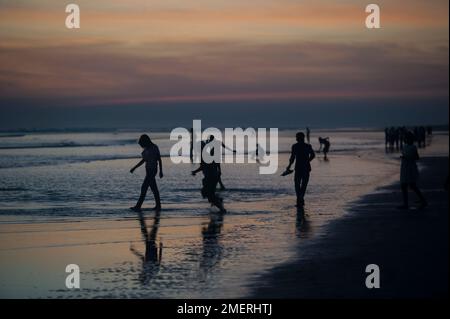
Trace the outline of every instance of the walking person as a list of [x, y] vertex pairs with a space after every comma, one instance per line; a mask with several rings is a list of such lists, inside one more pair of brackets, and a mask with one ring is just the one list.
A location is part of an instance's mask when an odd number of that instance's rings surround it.
[[159, 167], [159, 177], [163, 178], [162, 162], [159, 149], [157, 145], [153, 143], [148, 135], [144, 134], [140, 138], [138, 142], [143, 149], [142, 156], [142, 160], [129, 171], [132, 173], [139, 167], [145, 163], [146, 172], [146, 176], [142, 184], [140, 196], [135, 206], [130, 208], [130, 209], [139, 213], [142, 209], [142, 204], [144, 202], [149, 186], [154, 196], [155, 202], [155, 206], [153, 209], [156, 211], [161, 211], [161, 206], [160, 195], [155, 178]]
[[194, 144], [194, 135], [193, 128], [191, 128], [190, 131], [190, 150], [189, 154], [191, 163], [195, 162], [194, 161], [193, 156], [194, 151], [193, 153], [194, 146], [193, 148]]
[[419, 156], [417, 147], [414, 143], [415, 137], [412, 132], [407, 132], [405, 139], [406, 144], [403, 149], [401, 159], [401, 168], [400, 177], [401, 187], [403, 198], [403, 205], [397, 208], [402, 209], [409, 209], [408, 188], [412, 189], [416, 194], [419, 198], [420, 202], [419, 208], [424, 208], [427, 206], [427, 202], [417, 185], [417, 182], [419, 177], [419, 173], [416, 161], [419, 160]]
[[[223, 199], [216, 195], [216, 187], [219, 181], [220, 177], [220, 166], [213, 161], [210, 163], [206, 163], [203, 159], [202, 155], [201, 160], [200, 167], [192, 172], [193, 177], [200, 171], [203, 173], [204, 177], [202, 181], [202, 188], [201, 192], [203, 197], [208, 199], [211, 205], [216, 206], [223, 213], [227, 212], [226, 211], [223, 205]], [[202, 142], [202, 154], [206, 143]]]
[[[223, 142], [215, 140], [215, 139], [214, 135], [210, 135], [208, 141], [207, 139], [206, 145], [211, 143], [212, 145], [213, 143], [212, 155], [214, 155], [214, 146], [222, 147], [223, 148], [229, 150], [234, 153], [236, 153], [236, 150], [234, 150], [225, 145]], [[216, 163], [218, 167], [217, 166], [219, 173], [219, 177], [218, 181], [221, 190], [225, 190], [226, 189], [222, 181], [221, 177], [222, 175], [220, 163]]]
[[305, 142], [305, 135], [301, 132], [297, 132], [296, 137], [297, 143], [292, 146], [290, 159], [289, 160], [289, 164], [286, 169], [286, 172], [291, 172], [291, 167], [295, 160], [295, 173], [294, 178], [295, 188], [297, 199], [297, 207], [300, 208], [304, 206], [304, 198], [309, 181], [311, 169], [311, 165], [310, 162], [315, 158], [315, 154], [311, 145], [306, 143]]
[[389, 140], [389, 128], [386, 127], [384, 131], [385, 137], [385, 149], [388, 150]]

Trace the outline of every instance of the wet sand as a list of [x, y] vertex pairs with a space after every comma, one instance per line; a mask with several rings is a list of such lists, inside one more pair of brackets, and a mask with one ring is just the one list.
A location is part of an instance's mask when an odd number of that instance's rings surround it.
[[[448, 174], [448, 157], [428, 157], [421, 160], [422, 167], [420, 185], [430, 204], [425, 210], [412, 209], [405, 211], [395, 209], [401, 202], [401, 195], [398, 182], [380, 189], [364, 197], [353, 205], [348, 215], [329, 223], [321, 235], [306, 243], [299, 244], [295, 261], [275, 268], [254, 282], [251, 297], [256, 298], [423, 298], [448, 297], [448, 260], [449, 256], [448, 191], [444, 191], [444, 184]], [[381, 289], [367, 289], [365, 285], [366, 274], [365, 269], [367, 264], [376, 264], [380, 267]], [[415, 195], [410, 194], [410, 201], [415, 201]]]
[[[135, 161], [124, 159], [1, 169], [0, 203], [0, 298], [243, 298], [257, 292], [264, 296], [312, 297], [319, 296], [352, 296], [352, 285], [362, 285], [365, 279], [364, 268], [367, 263], [379, 263], [382, 268], [382, 286], [385, 290], [385, 278], [391, 270], [384, 270], [379, 257], [379, 244], [365, 244], [372, 254], [363, 255], [361, 245], [356, 245], [366, 233], [374, 231], [382, 237], [388, 226], [399, 227], [411, 222], [414, 227], [410, 234], [427, 237], [421, 249], [430, 248], [432, 254], [437, 252], [427, 244], [434, 234], [430, 229], [420, 229], [422, 217], [416, 222], [405, 218], [406, 212], [380, 212], [388, 217], [387, 221], [375, 218], [359, 219], [358, 224], [346, 215], [350, 203], [380, 187], [391, 184], [398, 176], [398, 152], [383, 154], [382, 133], [370, 133], [362, 139], [361, 133], [351, 135], [334, 133], [335, 147], [329, 162], [320, 157], [313, 161], [313, 175], [308, 189], [306, 220], [297, 215], [292, 178], [259, 174], [256, 166], [249, 164], [223, 165], [227, 190], [222, 192], [228, 213], [222, 216], [200, 197], [200, 179], [191, 177], [192, 165], [173, 165], [166, 159], [164, 163], [167, 175], [159, 182], [165, 208], [159, 216], [147, 209], [142, 219], [128, 209], [135, 198], [142, 176], [129, 174], [129, 168]], [[430, 146], [420, 151], [423, 156], [448, 156], [448, 133], [434, 135]], [[335, 280], [333, 272], [342, 275], [341, 259], [356, 259], [362, 256], [371, 257], [348, 268], [348, 282], [336, 283], [334, 290], [329, 288], [330, 279]], [[65, 288], [66, 266], [73, 263], [80, 265], [82, 289]], [[290, 273], [300, 265], [311, 268], [319, 276], [321, 271], [330, 277], [324, 282], [309, 276], [302, 279], [299, 272]], [[384, 207], [396, 207], [401, 196], [397, 191], [387, 203], [384, 196], [370, 198], [372, 205], [386, 203]], [[285, 278], [270, 280], [272, 269], [283, 269], [284, 265], [292, 265]], [[358, 207], [376, 217], [376, 212], [363, 201]], [[281, 140], [286, 151], [291, 143], [291, 133]], [[287, 164], [289, 154], [281, 152], [279, 165]], [[416, 238], [405, 237], [405, 242], [411, 241], [413, 249], [417, 249]], [[426, 226], [443, 226], [434, 218]], [[127, 152], [129, 146], [121, 147], [115, 153]], [[150, 195], [145, 207], [154, 206]], [[101, 151], [89, 149], [85, 156]], [[331, 238], [342, 232], [348, 237]], [[337, 230], [330, 229], [330, 222]], [[435, 209], [434, 200], [430, 212]]]

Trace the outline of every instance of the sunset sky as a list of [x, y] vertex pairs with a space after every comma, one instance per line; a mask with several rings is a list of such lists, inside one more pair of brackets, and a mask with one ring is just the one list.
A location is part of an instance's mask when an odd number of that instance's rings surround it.
[[[448, 0], [381, 0], [376, 2], [381, 8], [381, 30], [365, 29], [365, 7], [371, 1], [353, 0], [256, 0], [252, 1], [230, 0], [76, 0], [72, 1], [48, 0], [0, 0], [0, 112], [4, 115], [16, 107], [38, 108], [47, 107], [114, 107], [140, 105], [151, 107], [155, 103], [177, 104], [181, 107], [185, 103], [238, 103], [311, 101], [316, 104], [345, 99], [421, 100], [427, 105], [431, 101], [448, 102], [449, 46]], [[65, 6], [70, 3], [79, 4], [81, 11], [81, 29], [71, 31], [65, 27]]]

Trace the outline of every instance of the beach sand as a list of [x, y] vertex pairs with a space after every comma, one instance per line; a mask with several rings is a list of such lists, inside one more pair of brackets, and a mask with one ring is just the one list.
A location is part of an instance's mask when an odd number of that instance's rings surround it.
[[[444, 191], [444, 184], [448, 174], [448, 157], [429, 157], [421, 160], [422, 167], [420, 185], [431, 205], [424, 210], [412, 209], [404, 211], [395, 209], [401, 200], [399, 184], [395, 183], [366, 196], [354, 204], [349, 214], [330, 223], [318, 238], [298, 246], [298, 257], [294, 261], [274, 269], [255, 282], [251, 296], [257, 298], [419, 298], [448, 297], [448, 260], [449, 256], [448, 191]], [[380, 289], [367, 289], [365, 285], [366, 276], [365, 269], [368, 264], [377, 264], [380, 269]], [[411, 193], [410, 201], [415, 199]]]
[[[440, 267], [445, 268], [448, 263], [433, 261], [448, 256], [448, 251], [441, 254], [442, 238], [448, 234], [438, 203], [442, 195], [437, 184], [425, 185], [431, 205], [425, 212], [400, 212], [389, 209], [398, 205], [401, 198], [397, 187], [384, 189], [358, 203], [353, 203], [378, 187], [386, 186], [398, 179], [399, 164], [397, 152], [384, 154], [383, 132], [317, 132], [333, 136], [333, 146], [329, 161], [324, 161], [321, 154], [312, 162], [313, 170], [307, 195], [306, 219], [299, 218], [296, 208], [292, 178], [259, 174], [255, 164], [227, 164], [222, 167], [227, 190], [222, 193], [228, 214], [220, 215], [200, 196], [201, 177], [191, 177], [190, 172], [196, 165], [175, 165], [164, 157], [165, 177], [158, 181], [163, 197], [163, 210], [158, 218], [153, 211], [146, 210], [141, 218], [127, 208], [135, 202], [143, 175], [142, 171], [130, 174], [129, 169], [136, 161], [132, 156], [138, 149], [130, 134], [59, 134], [25, 136], [16, 140], [4, 140], [0, 165], [0, 298], [244, 298], [249, 296], [268, 297], [358, 297], [365, 280], [364, 266], [372, 262], [381, 266], [381, 291], [369, 291], [373, 295], [396, 295], [399, 291], [389, 280], [403, 280], [396, 273], [403, 273], [410, 256], [419, 267], [428, 270], [415, 279], [409, 278], [406, 284], [412, 285], [414, 279], [420, 286], [433, 268], [435, 276], [448, 275]], [[425, 157], [448, 156], [448, 132], [433, 136], [430, 147], [419, 150]], [[81, 289], [68, 289], [65, 285], [67, 264], [79, 264], [81, 277]], [[285, 168], [295, 132], [280, 133], [280, 170]], [[167, 154], [170, 145], [165, 134], [158, 138], [163, 154]], [[144, 207], [153, 207], [153, 199], [150, 193]], [[47, 148], [50, 142], [60, 145], [62, 140], [64, 147]], [[73, 144], [94, 145], [101, 142], [102, 146], [72, 146]], [[415, 291], [407, 286], [404, 290], [408, 293]], [[427, 289], [417, 289], [423, 293], [432, 293]], [[434, 159], [441, 167], [443, 159]]]

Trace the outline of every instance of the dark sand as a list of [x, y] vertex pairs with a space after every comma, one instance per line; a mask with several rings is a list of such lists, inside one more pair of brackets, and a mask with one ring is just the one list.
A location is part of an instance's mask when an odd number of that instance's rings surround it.
[[[408, 211], [397, 210], [396, 207], [401, 204], [401, 194], [397, 183], [364, 197], [352, 207], [348, 215], [329, 224], [322, 236], [307, 243], [299, 243], [298, 256], [295, 261], [273, 269], [254, 284], [252, 298], [423, 298], [448, 297], [449, 226], [448, 221], [448, 192], [443, 189], [448, 173], [448, 158], [432, 157], [420, 160], [423, 167], [419, 184], [430, 204], [425, 210], [412, 209]], [[366, 274], [365, 267], [369, 264], [376, 264], [380, 267], [381, 289], [367, 289], [365, 285]], [[417, 198], [411, 193], [409, 202], [413, 203]]]

